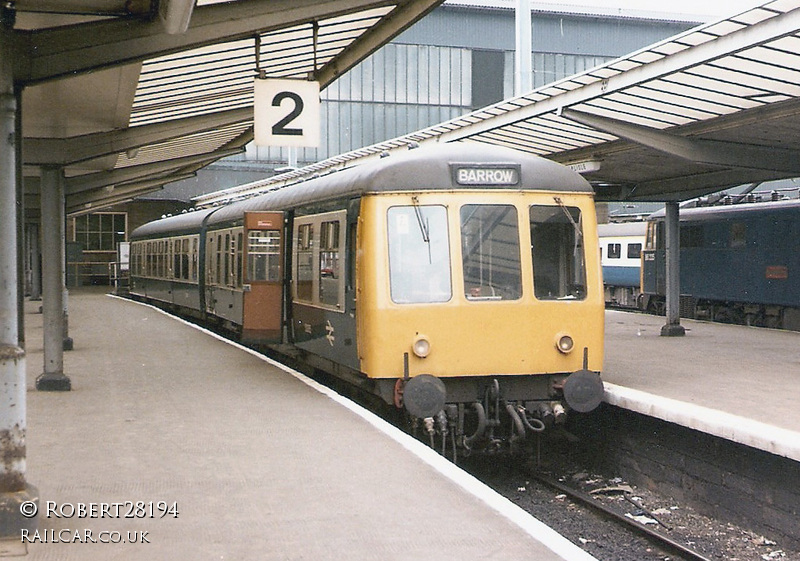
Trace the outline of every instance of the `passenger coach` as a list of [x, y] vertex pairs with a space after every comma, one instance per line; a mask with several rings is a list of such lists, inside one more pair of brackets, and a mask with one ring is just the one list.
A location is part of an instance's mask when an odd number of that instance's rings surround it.
[[559, 164], [507, 149], [473, 144], [451, 144], [429, 148], [420, 148], [320, 177], [225, 206], [170, 217], [138, 228], [132, 235], [132, 293], [225, 326], [246, 342], [268, 345], [306, 361], [407, 410], [412, 417], [428, 420], [428, 430], [467, 448], [490, 446], [539, 430], [567, 410], [590, 411], [602, 400], [601, 370], [603, 358], [604, 306], [593, 192], [586, 180]]

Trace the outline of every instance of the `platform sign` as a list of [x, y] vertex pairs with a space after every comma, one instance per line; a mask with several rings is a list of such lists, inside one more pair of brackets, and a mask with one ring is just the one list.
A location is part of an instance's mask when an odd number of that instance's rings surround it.
[[305, 80], [271, 79], [256, 78], [254, 86], [254, 140], [257, 145], [297, 147], [317, 147], [320, 143], [320, 110], [319, 83]]

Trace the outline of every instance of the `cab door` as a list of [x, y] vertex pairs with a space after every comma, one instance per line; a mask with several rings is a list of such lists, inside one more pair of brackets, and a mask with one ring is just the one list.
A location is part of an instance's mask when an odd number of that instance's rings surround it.
[[282, 340], [284, 309], [283, 287], [284, 239], [284, 214], [280, 212], [246, 212], [244, 221], [245, 233], [245, 265], [243, 289], [243, 301], [242, 341], [252, 343], [276, 343]]

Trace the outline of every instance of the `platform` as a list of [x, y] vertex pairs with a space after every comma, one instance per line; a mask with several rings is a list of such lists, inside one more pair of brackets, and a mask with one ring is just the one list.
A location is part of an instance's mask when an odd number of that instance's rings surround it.
[[697, 321], [681, 319], [686, 331], [685, 337], [661, 337], [660, 330], [665, 321], [663, 317], [617, 311], [606, 311], [606, 350], [603, 376], [606, 388], [605, 400], [609, 403], [799, 461], [800, 457], [800, 356], [800, 333], [796, 332]]
[[[581, 550], [420, 443], [312, 381], [147, 306], [93, 292], [73, 291], [69, 295], [69, 323], [76, 350], [65, 354], [65, 372], [72, 381], [72, 392], [35, 392], [34, 380], [43, 370], [41, 315], [32, 313], [39, 303], [30, 303], [25, 317], [28, 383], [27, 478], [40, 491], [39, 540], [77, 543], [26, 543], [29, 560], [296, 560], [538, 559], [594, 559]], [[79, 517], [80, 504], [94, 516]]]

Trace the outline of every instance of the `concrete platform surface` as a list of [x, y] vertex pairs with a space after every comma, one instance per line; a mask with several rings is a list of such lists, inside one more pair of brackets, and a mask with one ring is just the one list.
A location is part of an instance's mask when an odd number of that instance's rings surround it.
[[661, 337], [660, 330], [665, 321], [663, 317], [617, 311], [606, 311], [606, 351], [603, 377], [606, 385], [606, 402], [800, 461], [800, 333], [796, 332], [686, 320], [680, 320], [686, 331], [685, 337]]
[[[65, 369], [74, 389], [69, 392], [34, 391], [34, 379], [43, 371], [41, 315], [26, 313], [28, 393], [27, 478], [40, 492], [39, 534], [6, 546], [34, 560], [341, 560], [538, 559], [594, 559], [418, 442], [307, 379], [289, 373], [255, 355], [143, 305], [91, 292], [71, 291], [69, 298], [69, 325], [76, 349], [65, 354]], [[27, 304], [31, 313], [38, 303]]]

